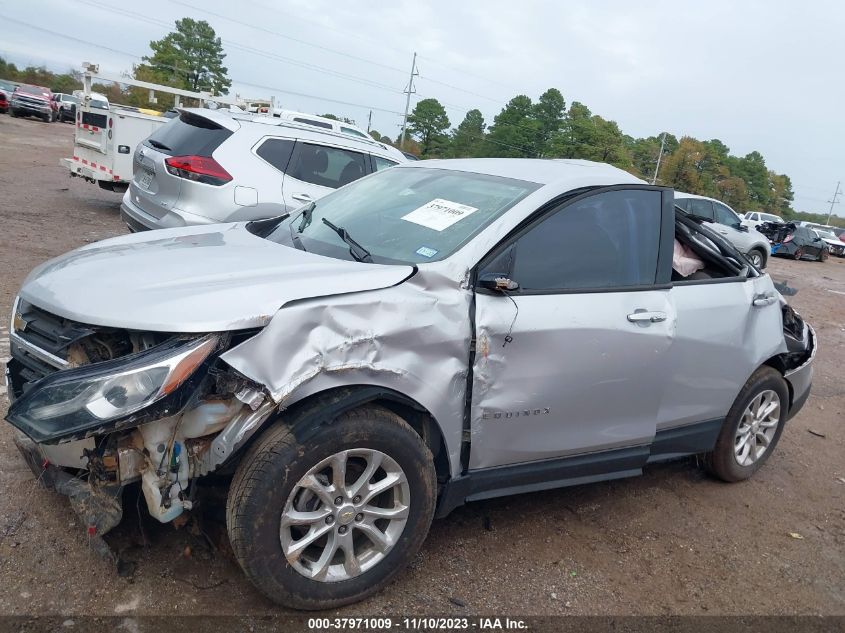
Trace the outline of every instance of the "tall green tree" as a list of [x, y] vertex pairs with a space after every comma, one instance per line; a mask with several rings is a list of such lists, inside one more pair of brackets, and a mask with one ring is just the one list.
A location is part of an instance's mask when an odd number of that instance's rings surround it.
[[488, 156], [501, 157], [531, 157], [535, 155], [535, 145], [539, 132], [539, 126], [534, 116], [533, 103], [527, 95], [518, 95], [512, 98], [495, 118], [488, 135], [485, 151]]
[[436, 98], [426, 98], [418, 102], [413, 111], [408, 117], [408, 129], [412, 135], [416, 137], [420, 144], [422, 155], [427, 156], [441, 153], [448, 143], [448, 137], [446, 131], [451, 126], [445, 109]]
[[484, 139], [486, 125], [481, 110], [473, 109], [466, 114], [463, 120], [453, 132], [449, 146], [448, 155], [453, 158], [474, 157], [483, 154]]
[[533, 116], [538, 130], [535, 142], [535, 155], [539, 157], [545, 156], [550, 151], [550, 142], [554, 134], [558, 132], [563, 126], [566, 112], [565, 113], [566, 102], [560, 91], [555, 88], [550, 88], [541, 95], [533, 107]]
[[228, 69], [222, 64], [226, 55], [223, 51], [222, 42], [208, 22], [187, 17], [176, 21], [176, 30], [159, 40], [149, 42], [153, 55], [143, 57], [144, 63], [135, 70], [143, 75], [153, 76], [159, 83], [193, 91], [206, 90], [216, 94], [227, 94], [232, 82], [227, 76]]

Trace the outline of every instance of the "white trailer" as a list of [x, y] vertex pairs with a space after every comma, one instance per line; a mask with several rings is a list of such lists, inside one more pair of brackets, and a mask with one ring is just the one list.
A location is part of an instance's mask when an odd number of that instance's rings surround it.
[[60, 165], [68, 169], [71, 177], [80, 177], [105, 189], [121, 193], [126, 190], [133, 175], [133, 157], [136, 146], [147, 138], [159, 127], [170, 119], [157, 111], [113, 104], [106, 105], [92, 93], [92, 81], [109, 81], [149, 89], [152, 102], [156, 92], [175, 95], [177, 108], [182, 97], [197, 99], [201, 107], [209, 103], [220, 105], [240, 106], [246, 103], [237, 96], [214, 96], [207, 92], [193, 92], [137, 80], [131, 78], [100, 73], [96, 65], [85, 63], [83, 67], [83, 85], [82, 96], [76, 112], [74, 143], [72, 157], [60, 159]]
[[72, 157], [61, 159], [61, 163], [68, 169], [71, 175], [97, 184], [102, 188], [118, 192], [124, 192], [132, 178], [133, 169], [132, 158], [136, 145], [146, 139], [160, 126], [169, 120], [161, 115], [153, 115], [111, 104], [107, 111], [90, 108], [81, 103], [77, 110], [76, 130]]

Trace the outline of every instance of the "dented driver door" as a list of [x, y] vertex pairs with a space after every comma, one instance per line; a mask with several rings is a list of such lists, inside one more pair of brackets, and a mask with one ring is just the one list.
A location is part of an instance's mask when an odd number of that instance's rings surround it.
[[[662, 215], [660, 190], [616, 188], [573, 200], [547, 214], [497, 249], [479, 269], [475, 309], [476, 346], [472, 381], [470, 470], [650, 444], [655, 434], [657, 415], [668, 373], [667, 355], [673, 339], [675, 315], [668, 286], [657, 286]], [[490, 275], [509, 278], [520, 287], [508, 293], [482, 287]]]

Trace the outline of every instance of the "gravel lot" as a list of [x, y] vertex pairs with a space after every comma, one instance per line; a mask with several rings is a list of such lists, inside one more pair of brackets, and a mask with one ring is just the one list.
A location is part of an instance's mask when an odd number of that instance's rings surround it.
[[[845, 430], [841, 422], [845, 401], [842, 357], [845, 352], [845, 260], [832, 258], [825, 263], [774, 260], [769, 271], [800, 290], [790, 301], [816, 327], [820, 340], [813, 394], [803, 411], [787, 426], [776, 453], [752, 481], [730, 485], [711, 480], [690, 460], [647, 468], [644, 477], [474, 503], [435, 523], [419, 557], [388, 589], [367, 602], [343, 610], [342, 614], [619, 614], [845, 614]], [[39, 489], [12, 442], [11, 426], [1, 423], [0, 440], [0, 614], [271, 614], [281, 612], [254, 590], [234, 563], [219, 521], [207, 520], [201, 525], [208, 538], [190, 524], [179, 530], [140, 519], [131, 494], [126, 496], [125, 520], [107, 539], [138, 565], [133, 577], [120, 577], [87, 547], [85, 532], [63, 497]], [[38, 263], [89, 242], [125, 232], [118, 215], [119, 196], [67, 176], [57, 162], [72, 153], [72, 126], [1, 117], [0, 124], [0, 199], [3, 208], [0, 242], [0, 356], [8, 356], [8, 316], [14, 296], [27, 273]], [[8, 401], [0, 394], [0, 414], [5, 414]]]

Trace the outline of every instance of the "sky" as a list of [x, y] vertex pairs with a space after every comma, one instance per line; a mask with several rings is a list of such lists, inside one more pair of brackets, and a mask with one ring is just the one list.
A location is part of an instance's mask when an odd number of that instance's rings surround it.
[[[845, 52], [845, 3], [832, 1], [692, 0], [546, 0], [447, 0], [338, 3], [330, 0], [254, 0], [238, 3], [215, 0], [145, 0], [142, 4], [104, 0], [34, 0], [30, 2], [0, 1], [0, 55], [19, 65], [38, 64], [62, 72], [91, 61], [112, 74], [128, 71], [149, 51], [149, 42], [165, 36], [182, 16], [207, 20], [222, 39], [233, 92], [252, 99], [275, 96], [284, 108], [350, 117], [365, 129], [372, 109], [372, 128], [394, 138], [399, 132], [413, 53], [418, 53], [418, 73], [410, 106], [423, 97], [435, 97], [444, 104], [455, 127], [469, 109], [480, 108], [488, 124], [513, 95], [525, 94], [535, 99], [549, 87], [559, 88], [568, 103], [579, 100], [597, 114], [618, 122], [624, 133], [639, 137], [668, 133], [723, 141], [736, 156], [759, 150], [770, 168], [792, 178], [796, 210], [827, 213], [838, 180], [845, 182], [845, 106], [845, 78], [840, 74]], [[845, 202], [833, 208], [845, 217]]]

